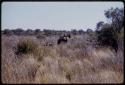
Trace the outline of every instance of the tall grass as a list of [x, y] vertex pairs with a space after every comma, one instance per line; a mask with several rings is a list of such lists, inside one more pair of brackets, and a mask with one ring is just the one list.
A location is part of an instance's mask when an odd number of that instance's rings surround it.
[[[42, 41], [32, 36], [24, 36], [2, 36], [2, 57], [1, 55], [2, 60], [1, 69], [2, 69], [1, 73], [3, 83], [13, 83], [17, 84], [28, 83], [36, 83], [34, 84], [41, 83], [39, 84], [48, 83], [54, 83], [52, 84], [59, 83], [64, 83], [62, 84], [69, 83], [67, 84], [74, 83], [81, 83], [85, 84], [98, 83], [114, 83], [118, 84], [123, 82], [124, 72], [123, 68], [124, 62], [123, 51], [121, 50], [120, 49], [116, 55], [112, 49], [108, 48], [94, 48], [90, 45], [87, 45], [86, 40], [87, 38], [84, 36], [74, 36], [72, 40], [69, 40], [69, 42], [65, 44], [50, 46], [44, 46], [45, 41], [49, 40], [49, 38], [46, 39], [48, 40], [42, 40]], [[18, 51], [21, 55], [15, 53], [15, 51]], [[13, 49], [13, 47], [17, 47], [17, 49]], [[19, 49], [24, 49], [23, 51]]]

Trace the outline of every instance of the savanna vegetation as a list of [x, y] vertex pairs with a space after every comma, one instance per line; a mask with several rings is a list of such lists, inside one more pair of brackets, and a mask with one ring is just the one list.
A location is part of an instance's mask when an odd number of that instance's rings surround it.
[[89, 29], [85, 31], [81, 30], [76, 30], [74, 29], [70, 31], [60, 31], [44, 29], [42, 32], [40, 29], [33, 30], [29, 29], [24, 31], [22, 28], [20, 28], [13, 30], [6, 29], [2, 31], [2, 37], [1, 35], [2, 40], [1, 47], [2, 45], [1, 64], [1, 74], [2, 82], [5, 83], [17, 84], [28, 83], [40, 84], [51, 83], [55, 83], [53, 84], [60, 83], [81, 83], [85, 84], [96, 83], [123, 83], [124, 79], [124, 25], [124, 8], [113, 8], [106, 10], [104, 14], [109, 21], [109, 23], [104, 23], [106, 22], [101, 21], [97, 23], [96, 31]]

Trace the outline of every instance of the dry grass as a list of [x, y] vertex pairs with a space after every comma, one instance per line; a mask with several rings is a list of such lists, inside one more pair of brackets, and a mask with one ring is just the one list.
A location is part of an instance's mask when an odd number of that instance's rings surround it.
[[[87, 38], [83, 36], [74, 36], [68, 43], [60, 45], [48, 46], [44, 46], [44, 43], [49, 41], [50, 42], [56, 41], [56, 37], [50, 38], [49, 37], [44, 40], [39, 40], [33, 36], [8, 36], [2, 35], [2, 64], [1, 66], [2, 70], [1, 75], [2, 73], [2, 82], [5, 83], [17, 83], [15, 84], [24, 83], [51, 83], [55, 83], [53, 84], [60, 83], [81, 83], [85, 84], [96, 83], [123, 83], [124, 72], [123, 67], [124, 63], [123, 58], [123, 50], [119, 50], [117, 54], [111, 49], [109, 48], [97, 48], [99, 49], [93, 48], [90, 44], [88, 47], [87, 42]], [[39, 49], [35, 50], [35, 54], [33, 50], [33, 52], [20, 55], [16, 55], [15, 53], [16, 49], [15, 48], [17, 45], [20, 39], [23, 40], [30, 39], [37, 43]]]

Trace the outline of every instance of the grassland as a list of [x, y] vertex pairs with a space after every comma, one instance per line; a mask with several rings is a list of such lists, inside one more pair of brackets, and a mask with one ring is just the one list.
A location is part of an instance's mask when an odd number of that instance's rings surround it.
[[[67, 84], [76, 83], [90, 84], [93, 83], [123, 83], [124, 79], [124, 71], [123, 67], [124, 59], [123, 51], [119, 48], [117, 54], [113, 49], [106, 47], [97, 47], [99, 48], [93, 47], [92, 43], [87, 40], [92, 37], [91, 36], [85, 35], [73, 35], [71, 39], [69, 39], [67, 43], [58, 45], [56, 44], [58, 37], [59, 36], [49, 36], [44, 38], [37, 38], [34, 36], [19, 36], [13, 35], [9, 36], [5, 35], [2, 35], [2, 44], [1, 65], [2, 83], [10, 83], [15, 84], [30, 83], [38, 84], [38, 83], [42, 84], [47, 83], [53, 83], [55, 84], [60, 83], [69, 83]], [[31, 47], [35, 50], [31, 50], [31, 52], [27, 53], [16, 54], [17, 50], [17, 46], [21, 41], [25, 40], [29, 40], [29, 39], [35, 43], [30, 45], [35, 47]], [[49, 42], [53, 43], [53, 46], [45, 46], [46, 43]]]

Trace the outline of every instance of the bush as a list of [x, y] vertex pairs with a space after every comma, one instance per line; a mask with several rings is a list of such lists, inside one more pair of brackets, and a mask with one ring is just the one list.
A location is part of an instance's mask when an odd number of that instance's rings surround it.
[[33, 57], [39, 61], [41, 61], [42, 60], [44, 56], [51, 55], [53, 55], [53, 53], [50, 53], [50, 50], [45, 48], [46, 47], [41, 46], [37, 43], [35, 42], [38, 42], [30, 39], [25, 39], [27, 40], [20, 40], [18, 44], [17, 45], [17, 52], [16, 53], [17, 55], [24, 54], [29, 55], [27, 56], [33, 55]]
[[118, 49], [118, 45], [117, 41], [118, 37], [117, 34], [113, 28], [114, 27], [108, 27], [104, 28], [96, 33], [98, 33], [98, 43], [99, 41], [100, 45], [105, 46], [109, 46], [115, 49], [116, 53]]
[[40, 29], [36, 29], [35, 32], [35, 34], [38, 34], [42, 31]]
[[27, 29], [25, 32], [26, 35], [34, 35], [34, 31], [30, 29]]
[[3, 30], [3, 34], [10, 35], [14, 34], [13, 33], [13, 31], [8, 29], [4, 29], [6, 30]]
[[26, 32], [21, 28], [18, 28], [14, 30], [13, 29], [13, 33], [16, 35], [22, 35]]
[[87, 29], [87, 33], [89, 34], [93, 32], [93, 30], [91, 29]]
[[37, 44], [33, 41], [29, 39], [25, 40], [20, 40], [18, 44], [17, 45], [17, 54], [22, 53], [24, 54], [29, 53], [35, 53], [33, 52], [37, 51], [38, 45], [39, 44]]
[[41, 34], [37, 34], [39, 35], [36, 35], [36, 38], [40, 39], [44, 39], [46, 36]]

